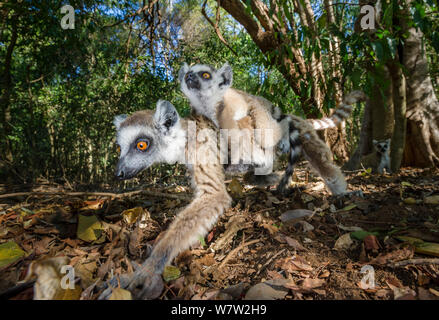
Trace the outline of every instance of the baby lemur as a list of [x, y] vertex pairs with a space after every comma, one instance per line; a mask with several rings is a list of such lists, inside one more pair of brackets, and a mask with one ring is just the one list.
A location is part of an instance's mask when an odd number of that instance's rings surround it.
[[[186, 164], [192, 178], [192, 183], [194, 191], [194, 198], [189, 205], [179, 212], [166, 232], [155, 245], [150, 256], [133, 274], [122, 276], [120, 280], [121, 286], [131, 291], [135, 297], [142, 299], [155, 298], [158, 293], [151, 292], [155, 282], [159, 280], [166, 264], [172, 260], [178, 253], [188, 248], [197, 242], [200, 237], [204, 237], [218, 219], [231, 204], [231, 199], [226, 190], [224, 179], [224, 170], [220, 160], [218, 141], [218, 129], [209, 119], [202, 115], [194, 115], [187, 119], [181, 119], [172, 104], [166, 101], [158, 101], [155, 112], [151, 110], [138, 111], [128, 117], [124, 115], [117, 116], [114, 121], [117, 131], [117, 143], [120, 148], [120, 156], [116, 170], [116, 176], [120, 179], [130, 179], [143, 170], [155, 163], [173, 163], [177, 162]], [[99, 299], [107, 299], [111, 293], [111, 289], [106, 289]]]
[[390, 147], [391, 139], [382, 140], [378, 141], [374, 139], [373, 144], [375, 151], [370, 154], [363, 156], [361, 160], [361, 164], [366, 168], [372, 168], [372, 172], [377, 172], [383, 174], [385, 169], [387, 173], [391, 173], [390, 152]]
[[[181, 84], [181, 90], [189, 99], [192, 107], [196, 113], [204, 115], [209, 118], [222, 129], [236, 128], [241, 129], [270, 129], [272, 133], [272, 138], [270, 142], [254, 139], [254, 150], [262, 150], [257, 154], [264, 155], [266, 150], [277, 146], [284, 153], [289, 152], [289, 161], [288, 166], [277, 188], [279, 192], [284, 193], [288, 190], [289, 181], [296, 163], [302, 154], [323, 179], [326, 185], [333, 195], [345, 195], [347, 186], [344, 176], [338, 166], [333, 163], [331, 151], [319, 137], [315, 131], [334, 127], [351, 114], [352, 104], [365, 98], [363, 92], [355, 91], [345, 97], [343, 104], [337, 109], [331, 117], [305, 120], [299, 117], [291, 115], [283, 115], [280, 109], [264, 98], [251, 95], [245, 92], [231, 88], [233, 77], [232, 68], [226, 63], [218, 70], [210, 66], [199, 64], [190, 67], [185, 63], [179, 72], [178, 78]], [[262, 156], [258, 158], [253, 157], [252, 165], [257, 166], [266, 164], [266, 159]]]

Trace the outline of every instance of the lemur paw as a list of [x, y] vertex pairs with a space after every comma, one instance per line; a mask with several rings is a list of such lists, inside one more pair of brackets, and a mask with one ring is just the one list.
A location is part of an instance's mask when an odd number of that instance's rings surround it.
[[348, 197], [350, 198], [354, 196], [364, 198], [364, 195], [362, 191], [360, 190], [356, 190], [354, 191], [347, 191], [341, 194], [335, 195], [334, 194], [335, 198], [341, 198]]
[[147, 263], [144, 264], [133, 273], [122, 275], [119, 278], [115, 277], [108, 281], [109, 287], [102, 292], [98, 299], [101, 300], [108, 300], [111, 296], [114, 288], [120, 287], [129, 291], [132, 293], [133, 299], [145, 300], [154, 299], [159, 297], [164, 288], [163, 281], [160, 274], [152, 272], [153, 269]]
[[345, 195], [347, 195], [349, 197], [355, 196], [359, 197], [364, 198], [364, 195], [362, 191], [360, 190], [354, 190], [356, 191], [351, 191], [346, 193]]

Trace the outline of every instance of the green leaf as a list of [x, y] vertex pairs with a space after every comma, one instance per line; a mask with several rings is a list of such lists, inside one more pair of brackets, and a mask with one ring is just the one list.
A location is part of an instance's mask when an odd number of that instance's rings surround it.
[[105, 236], [103, 233], [104, 228], [102, 224], [95, 215], [87, 216], [83, 215], [79, 215], [77, 234], [78, 238], [84, 241], [91, 242], [99, 240], [99, 243], [102, 239], [101, 236], [104, 236], [105, 241]]
[[180, 271], [177, 267], [168, 265], [170, 266], [166, 266], [164, 270], [162, 275], [164, 280], [167, 282], [174, 280], [180, 277], [181, 272]]
[[355, 231], [350, 233], [352, 239], [353, 238], [362, 241], [363, 241], [366, 236], [371, 235], [377, 236], [380, 234], [377, 232], [370, 232], [362, 230], [363, 231]]
[[439, 256], [439, 245], [438, 243], [426, 242], [420, 239], [406, 236], [399, 236], [394, 238], [412, 244], [415, 248], [415, 252], [418, 253], [430, 255], [435, 256]]
[[24, 256], [26, 256], [26, 252], [21, 249], [15, 241], [10, 241], [0, 245], [0, 268], [10, 264], [14, 262]]

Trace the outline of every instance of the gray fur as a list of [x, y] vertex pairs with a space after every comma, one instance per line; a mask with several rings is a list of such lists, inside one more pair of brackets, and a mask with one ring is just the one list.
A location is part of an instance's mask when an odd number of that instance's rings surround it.
[[[121, 149], [120, 157], [116, 171], [116, 176], [121, 179], [130, 179], [143, 170], [155, 163], [167, 163], [184, 162], [184, 153], [186, 142], [186, 131], [181, 128], [180, 119], [177, 112], [172, 104], [166, 101], [158, 101], [155, 113], [150, 110], [139, 111], [117, 124], [117, 143]], [[148, 148], [144, 151], [138, 150], [136, 146], [139, 140], [145, 140], [148, 144]]]
[[373, 141], [373, 145], [376, 151], [377, 156], [378, 160], [378, 164], [377, 171], [382, 174], [384, 172], [384, 168], [388, 173], [391, 173], [390, 162], [390, 147], [391, 139], [381, 140], [383, 141], [378, 141], [374, 139]]
[[120, 125], [128, 116], [129, 115], [123, 114], [119, 115], [118, 115], [114, 117], [113, 123], [118, 131], [118, 128], [119, 130]]
[[[227, 62], [218, 70], [208, 65], [204, 65], [198, 64], [190, 67], [185, 63], [180, 70], [178, 76], [180, 83], [182, 92], [188, 97], [193, 108], [197, 113], [205, 116], [218, 126], [217, 112], [226, 90], [232, 85], [233, 79], [233, 70]], [[201, 76], [205, 71], [211, 75], [209, 79], [205, 79]], [[216, 108], [212, 108], [212, 106], [216, 106]]]

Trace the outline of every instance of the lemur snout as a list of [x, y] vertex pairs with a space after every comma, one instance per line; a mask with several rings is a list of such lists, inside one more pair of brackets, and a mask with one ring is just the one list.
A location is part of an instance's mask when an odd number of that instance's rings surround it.
[[195, 74], [191, 71], [189, 71], [185, 76], [185, 80], [188, 88], [191, 89], [200, 89], [200, 84]]
[[117, 170], [115, 173], [116, 178], [122, 180], [124, 179], [125, 173], [123, 170]]
[[128, 171], [126, 170], [125, 166], [121, 164], [121, 162], [120, 161], [117, 165], [115, 173], [115, 177], [120, 180], [129, 179], [128, 175]]

